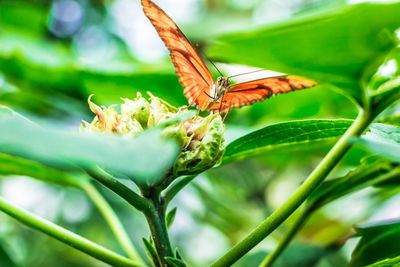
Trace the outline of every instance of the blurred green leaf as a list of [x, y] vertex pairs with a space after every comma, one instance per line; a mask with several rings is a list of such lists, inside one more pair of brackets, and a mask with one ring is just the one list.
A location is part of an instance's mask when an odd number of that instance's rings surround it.
[[379, 158], [372, 158], [370, 159], [364, 159], [358, 167], [343, 177], [329, 180], [321, 184], [311, 195], [308, 200], [308, 211], [310, 212], [339, 198], [346, 195], [360, 190], [369, 186], [374, 186], [394, 181], [400, 182], [400, 166], [390, 161]]
[[24, 1], [1, 1], [0, 6], [0, 27], [6, 25], [12, 25], [16, 27], [21, 28], [35, 32], [41, 32], [45, 30], [47, 14], [46, 6], [43, 4], [38, 4], [30, 2]]
[[303, 146], [315, 143], [334, 141], [342, 135], [352, 123], [352, 120], [341, 119], [335, 120], [327, 120], [306, 120], [285, 122], [267, 126], [260, 130], [255, 131], [232, 142], [227, 147], [223, 159], [223, 164], [233, 161], [254, 156], [268, 151], [296, 146]]
[[9, 267], [16, 267], [20, 266], [11, 259], [11, 257], [10, 257], [2, 244], [0, 244], [0, 266]]
[[396, 267], [400, 266], [400, 256], [397, 256], [399, 257], [388, 259], [386, 259], [375, 263], [367, 266], [368, 267]]
[[372, 96], [372, 109], [375, 114], [378, 114], [392, 104], [400, 99], [400, 45], [391, 51], [387, 56], [383, 63], [378, 69], [371, 79], [369, 86], [370, 93]]
[[377, 223], [376, 224], [356, 228], [358, 236], [361, 236], [361, 239], [358, 243], [352, 254], [350, 265], [350, 267], [359, 267], [368, 265], [384, 259], [393, 258], [399, 256], [400, 248], [400, 220]]
[[37, 162], [1, 153], [0, 154], [0, 175], [6, 176], [9, 175], [18, 175], [27, 176], [41, 180], [47, 182], [64, 186], [80, 187], [81, 184], [89, 181], [88, 177], [79, 172], [73, 173], [69, 173], [45, 166]]
[[166, 257], [165, 259], [168, 265], [168, 267], [186, 267], [186, 264], [180, 259], [175, 258], [171, 257]]
[[[273, 266], [280, 267], [295, 267], [304, 266], [311, 267], [315, 266], [319, 261], [325, 254], [325, 250], [320, 247], [312, 245], [300, 243], [295, 243], [290, 245], [287, 250], [283, 252], [281, 256]], [[263, 260], [268, 253], [261, 251], [256, 253], [244, 257], [232, 266], [239, 267], [258, 266]]]
[[146, 252], [149, 257], [152, 261], [152, 262], [155, 267], [159, 267], [160, 265], [158, 261], [158, 258], [156, 250], [151, 242], [145, 238], [142, 238], [143, 244], [144, 242]]
[[36, 159], [45, 163], [51, 163], [63, 168], [71, 168], [76, 169], [75, 165], [86, 168], [91, 168], [97, 164], [123, 173], [138, 181], [147, 182], [154, 182], [163, 177], [173, 164], [179, 152], [178, 145], [171, 140], [164, 139], [161, 135], [161, 129], [152, 129], [134, 138], [121, 137], [112, 135], [80, 133], [75, 131], [52, 127], [43, 128], [16, 115], [0, 117], [0, 151], [14, 154]]
[[371, 132], [362, 138], [356, 141], [358, 143], [364, 146], [370, 150], [378, 154], [386, 157], [395, 161], [400, 162], [400, 127], [391, 125], [381, 124], [375, 124], [371, 125]]
[[297, 19], [252, 31], [240, 32], [229, 34], [222, 37], [210, 47], [209, 52], [214, 58], [224, 61], [250, 65], [287, 73], [305, 76], [322, 83], [332, 83], [349, 95], [359, 103], [363, 103], [363, 92], [361, 88], [361, 79], [371, 74], [364, 71], [376, 71], [370, 69], [370, 64], [375, 64], [393, 48], [396, 43], [393, 32], [400, 26], [398, 15], [400, 11], [400, 3], [385, 4], [375, 3], [365, 3], [351, 6], [340, 9]]

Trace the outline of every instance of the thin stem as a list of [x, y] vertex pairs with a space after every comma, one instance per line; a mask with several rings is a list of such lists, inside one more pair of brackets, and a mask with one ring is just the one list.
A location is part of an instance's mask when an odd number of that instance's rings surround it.
[[150, 211], [144, 213], [148, 222], [153, 240], [158, 254], [159, 260], [161, 266], [167, 266], [165, 260], [166, 257], [174, 257], [168, 234], [165, 218], [165, 210], [164, 206], [163, 199], [159, 197], [159, 194], [155, 194], [151, 200], [153, 205]]
[[225, 254], [210, 266], [215, 267], [230, 266], [253, 248], [272, 232], [294, 212], [307, 198], [313, 191], [327, 176], [343, 157], [350, 148], [351, 146], [350, 139], [359, 136], [368, 126], [372, 119], [370, 115], [361, 110], [357, 118], [350, 127], [323, 159], [305, 181], [291, 197], [265, 220], [254, 230], [240, 242], [233, 247]]
[[129, 257], [133, 260], [139, 263], [144, 265], [144, 261], [139, 255], [132, 243], [126, 231], [118, 217], [112, 208], [109, 204], [94, 186], [90, 183], [86, 183], [81, 187], [96, 206], [110, 227], [121, 246]]
[[[297, 233], [303, 226], [313, 213], [324, 205], [329, 203], [322, 203], [314, 202], [308, 204], [305, 210], [301, 213], [299, 217], [296, 218], [294, 222], [290, 227], [289, 231], [286, 232], [284, 237], [280, 242], [278, 246], [272, 253], [268, 255], [261, 264], [260, 267], [270, 267], [289, 244], [294, 237]], [[355, 188], [352, 192], [356, 192], [360, 189], [375, 185], [389, 180], [400, 176], [400, 168], [395, 168], [395, 169], [387, 173], [380, 176], [376, 179], [372, 179]], [[371, 170], [372, 173], [376, 170]]]
[[115, 253], [97, 244], [53, 223], [28, 212], [13, 205], [0, 196], [0, 210], [21, 222], [22, 223], [30, 227], [48, 235], [62, 242], [95, 258], [113, 266], [128, 267], [135, 267], [142, 266], [139, 263]]
[[183, 178], [177, 181], [172, 184], [164, 191], [162, 195], [163, 195], [165, 203], [165, 206], [167, 206], [170, 201], [188, 184], [197, 176], [195, 175], [191, 175], [189, 176], [183, 177]]
[[144, 212], [146, 210], [150, 209], [149, 203], [146, 199], [142, 197], [120, 182], [111, 175], [106, 172], [99, 167], [95, 169], [87, 170], [88, 174], [93, 178], [111, 190], [125, 200], [134, 207], [140, 211]]
[[283, 238], [280, 242], [277, 247], [272, 253], [268, 254], [261, 264], [260, 263], [259, 267], [270, 267], [280, 255], [289, 244], [291, 241], [307, 220], [309, 215], [307, 211], [304, 211], [298, 216], [290, 227], [290, 228], [285, 234]]

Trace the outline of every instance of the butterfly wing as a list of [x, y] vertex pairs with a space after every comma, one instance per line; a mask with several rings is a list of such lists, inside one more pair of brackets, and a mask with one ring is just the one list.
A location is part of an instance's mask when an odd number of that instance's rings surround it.
[[190, 105], [195, 105], [202, 110], [206, 109], [210, 102], [210, 97], [206, 94], [210, 94], [210, 89], [214, 82], [212, 75], [203, 61], [197, 53], [189, 41], [170, 17], [159, 7], [150, 0], [143, 0], [141, 1], [144, 12], [151, 22], [168, 49], [177, 74], [180, 82], [184, 88], [184, 95], [188, 100]]
[[271, 96], [296, 90], [303, 89], [315, 86], [317, 83], [314, 81], [294, 76], [284, 76], [280, 77], [266, 78], [232, 85], [221, 99], [220, 103], [213, 104], [210, 108], [210, 110], [221, 110], [221, 112], [226, 112], [235, 107], [241, 107], [246, 105], [250, 105], [256, 102], [261, 101]]

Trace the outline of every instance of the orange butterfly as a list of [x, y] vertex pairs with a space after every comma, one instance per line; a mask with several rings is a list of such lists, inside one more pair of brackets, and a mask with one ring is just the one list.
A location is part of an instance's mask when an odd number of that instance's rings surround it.
[[273, 95], [311, 87], [316, 85], [315, 81], [293, 76], [285, 76], [265, 78], [237, 84], [231, 85], [228, 77], [220, 77], [215, 81], [206, 65], [186, 37], [170, 17], [159, 7], [150, 0], [141, 0], [144, 12], [151, 22], [157, 31], [159, 35], [169, 50], [171, 58], [180, 82], [184, 88], [184, 95], [188, 100], [190, 105], [197, 106], [201, 111], [208, 110], [214, 111], [217, 110], [226, 114], [232, 107], [240, 107], [252, 104], [257, 101], [261, 101]]

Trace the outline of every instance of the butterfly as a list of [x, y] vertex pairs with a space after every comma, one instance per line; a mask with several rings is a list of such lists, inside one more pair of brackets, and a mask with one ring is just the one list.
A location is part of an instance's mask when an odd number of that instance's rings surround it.
[[284, 76], [264, 78], [236, 84], [232, 84], [228, 77], [221, 76], [215, 81], [211, 73], [202, 59], [187, 38], [171, 18], [158, 6], [150, 0], [141, 0], [141, 2], [144, 12], [158, 33], [158, 34], [168, 49], [179, 80], [184, 89], [184, 94], [191, 106], [195, 106], [200, 110], [218, 111], [221, 113], [227, 113], [233, 108], [250, 105], [256, 102], [261, 101], [274, 95], [311, 87], [318, 84], [314, 81], [295, 76]]

